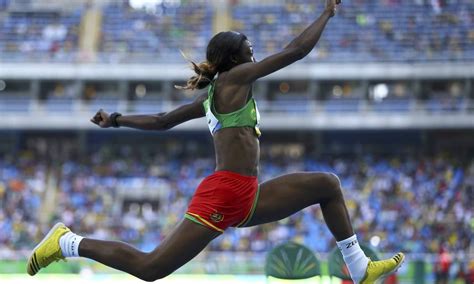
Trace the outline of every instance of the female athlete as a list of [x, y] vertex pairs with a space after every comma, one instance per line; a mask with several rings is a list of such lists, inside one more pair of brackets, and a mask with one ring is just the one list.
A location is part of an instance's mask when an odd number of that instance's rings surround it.
[[193, 258], [206, 247], [208, 243], [225, 231], [229, 227], [248, 227], [275, 221], [285, 218], [311, 205], [320, 204], [326, 224], [334, 236], [353, 279], [357, 283], [370, 283], [395, 271], [405, 259], [401, 252], [388, 260], [372, 261], [365, 256], [353, 231], [338, 177], [332, 173], [310, 172], [287, 174], [259, 184], [257, 180], [259, 157], [259, 115], [256, 102], [252, 96], [252, 84], [258, 79], [283, 68], [303, 58], [314, 48], [330, 18], [334, 16], [340, 0], [326, 0], [325, 9], [319, 17], [281, 51], [258, 62], [254, 60], [252, 45], [243, 34], [231, 31], [218, 33], [211, 39], [207, 47], [206, 61], [200, 64], [192, 63], [196, 75], [190, 78], [184, 89], [202, 89], [208, 87], [208, 94], [201, 95], [194, 102], [180, 107], [170, 112], [153, 115], [122, 115], [118, 113], [109, 114], [101, 110], [92, 118], [92, 122], [103, 128], [114, 127], [128, 127], [146, 130], [166, 130], [189, 120], [206, 116], [209, 129], [213, 137], [216, 156], [216, 171], [204, 179], [198, 187], [181, 222], [156, 249], [149, 253], [142, 252], [122, 242], [97, 240], [82, 237], [73, 233], [61, 223], [56, 224], [32, 252], [28, 262], [27, 271], [31, 276], [54, 261], [75, 256], [88, 258], [133, 275], [145, 281], [154, 281], [170, 274]]

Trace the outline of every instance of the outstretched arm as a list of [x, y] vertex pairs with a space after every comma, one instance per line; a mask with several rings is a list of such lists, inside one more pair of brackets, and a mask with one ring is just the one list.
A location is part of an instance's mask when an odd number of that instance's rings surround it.
[[251, 62], [239, 65], [232, 69], [229, 73], [228, 77], [230, 81], [239, 84], [244, 84], [251, 83], [259, 78], [263, 77], [281, 69], [305, 57], [314, 47], [318, 41], [327, 23], [331, 17], [335, 15], [336, 5], [340, 4], [342, 0], [326, 0], [326, 6], [319, 18], [310, 25], [299, 35], [295, 38], [280, 52], [270, 56], [259, 62]]
[[[127, 127], [144, 130], [167, 130], [172, 128], [177, 125], [193, 119], [205, 116], [204, 110], [202, 104], [207, 97], [207, 94], [202, 94], [193, 102], [179, 107], [172, 111], [149, 115], [126, 115], [117, 117], [116, 121], [119, 126]], [[107, 128], [112, 127], [112, 122], [110, 118], [110, 115], [102, 110], [99, 110], [90, 121], [98, 125], [102, 128]]]

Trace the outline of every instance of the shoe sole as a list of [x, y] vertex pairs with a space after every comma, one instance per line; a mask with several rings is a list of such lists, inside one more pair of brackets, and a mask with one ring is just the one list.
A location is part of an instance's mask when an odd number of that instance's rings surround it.
[[[28, 259], [27, 270], [28, 272], [28, 269], [31, 265], [33, 262], [33, 258], [35, 255], [37, 250], [40, 246], [44, 244], [45, 241], [49, 239], [49, 237], [53, 234], [56, 229], [62, 226], [66, 226], [63, 223], [59, 222], [54, 225], [42, 240], [33, 250]], [[42, 267], [40, 267], [38, 262], [36, 260], [36, 264], [38, 264], [38, 269], [35, 273], [31, 274], [29, 272], [27, 273], [31, 276], [33, 276], [38, 273], [41, 268], [42, 270]]]
[[382, 281], [388, 276], [397, 272], [400, 267], [401, 267], [405, 260], [405, 256], [406, 255], [402, 254], [402, 258], [401, 260], [395, 268], [389, 272], [381, 275], [381, 276], [376, 282], [375, 280], [375, 284], [379, 284], [384, 282]]

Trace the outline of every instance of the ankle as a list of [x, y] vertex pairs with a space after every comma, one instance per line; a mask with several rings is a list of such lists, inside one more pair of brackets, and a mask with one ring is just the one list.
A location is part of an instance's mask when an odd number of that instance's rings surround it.
[[79, 246], [81, 242], [84, 238], [83, 237], [78, 235], [71, 232], [69, 232], [60, 237], [59, 242], [61, 248], [62, 254], [65, 257], [79, 257]]
[[357, 282], [361, 280], [365, 275], [369, 261], [369, 259], [362, 250], [359, 245], [356, 235], [354, 235], [344, 240], [336, 242], [340, 250], [351, 276], [353, 280]]

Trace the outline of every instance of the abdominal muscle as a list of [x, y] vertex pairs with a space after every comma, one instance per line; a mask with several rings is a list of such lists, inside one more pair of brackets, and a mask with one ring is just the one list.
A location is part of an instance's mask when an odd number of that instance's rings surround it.
[[248, 127], [237, 127], [235, 128], [225, 128], [218, 131], [214, 134], [214, 143], [216, 155], [216, 171], [223, 170], [231, 171], [237, 173], [248, 176], [258, 176], [259, 150], [259, 141], [255, 133], [254, 128]]

